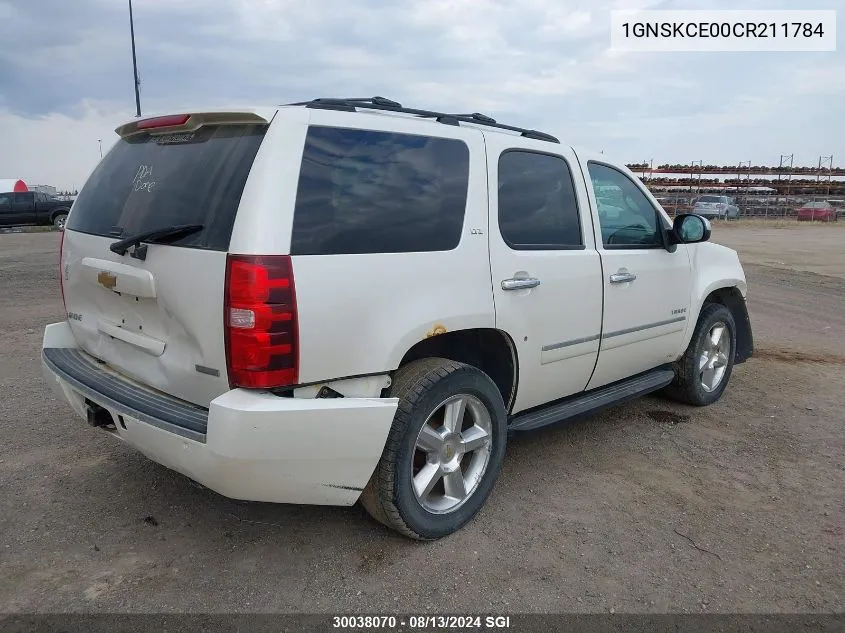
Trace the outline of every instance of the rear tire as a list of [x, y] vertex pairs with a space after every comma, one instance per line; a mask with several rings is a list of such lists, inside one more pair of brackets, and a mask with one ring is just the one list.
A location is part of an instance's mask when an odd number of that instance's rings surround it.
[[505, 452], [507, 437], [507, 416], [501, 394], [489, 376], [474, 366], [438, 358], [426, 358], [411, 363], [397, 370], [389, 396], [399, 398], [399, 405], [381, 459], [360, 498], [361, 503], [371, 516], [385, 525], [413, 539], [432, 540], [452, 534], [470, 521], [484, 505], [499, 475]]
[[736, 328], [733, 316], [729, 309], [719, 304], [706, 304], [702, 309], [695, 329], [687, 350], [682, 357], [675, 365], [675, 380], [663, 391], [666, 396], [679, 402], [696, 406], [707, 406], [719, 400], [728, 384], [734, 364], [736, 345]]
[[65, 225], [67, 217], [67, 213], [59, 213], [54, 216], [52, 223], [54, 227], [58, 230], [64, 230]]

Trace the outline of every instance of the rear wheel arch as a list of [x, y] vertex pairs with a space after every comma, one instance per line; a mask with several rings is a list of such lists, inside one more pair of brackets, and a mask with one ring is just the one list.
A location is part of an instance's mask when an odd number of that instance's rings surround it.
[[398, 399], [399, 403], [380, 461], [358, 500], [374, 519], [407, 536], [419, 540], [433, 540], [451, 534], [473, 519], [484, 505], [499, 475], [507, 443], [507, 414], [498, 388], [489, 376], [477, 367], [441, 358], [426, 357], [408, 363], [396, 371], [389, 395]]
[[507, 411], [511, 409], [516, 393], [518, 381], [518, 363], [515, 346], [508, 333], [492, 328], [473, 328], [442, 333], [422, 340], [413, 345], [403, 356], [397, 369], [422, 358], [442, 358], [474, 366], [488, 375], [498, 387]]

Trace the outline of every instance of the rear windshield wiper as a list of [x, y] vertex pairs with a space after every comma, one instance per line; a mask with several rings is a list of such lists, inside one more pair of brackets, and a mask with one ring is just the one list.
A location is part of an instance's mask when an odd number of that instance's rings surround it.
[[142, 232], [135, 235], [124, 238], [113, 243], [109, 247], [111, 251], [119, 255], [124, 255], [130, 247], [135, 246], [136, 247], [130, 255], [136, 258], [143, 260], [146, 256], [146, 248], [139, 245], [143, 242], [156, 243], [165, 243], [170, 242], [197, 232], [203, 229], [205, 225], [195, 224], [189, 224], [187, 225], [176, 225]]

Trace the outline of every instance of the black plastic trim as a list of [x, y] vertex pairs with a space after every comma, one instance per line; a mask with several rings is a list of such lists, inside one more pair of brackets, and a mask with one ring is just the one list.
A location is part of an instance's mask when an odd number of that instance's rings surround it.
[[735, 351], [734, 363], [739, 364], [743, 363], [753, 356], [754, 348], [753, 332], [750, 319], [745, 299], [740, 303], [738, 302], [733, 308], [734, 319], [737, 324], [737, 329], [742, 331], [736, 333], [743, 336], [737, 336], [737, 347]]
[[45, 348], [42, 352], [42, 358], [48, 368], [86, 397], [104, 407], [178, 435], [204, 443], [207, 429], [208, 410], [193, 404], [141, 386], [105, 368], [103, 364], [78, 349], [68, 348]]
[[630, 378], [546, 405], [512, 416], [509, 425], [509, 431], [529, 431], [575, 418], [592, 414], [604, 408], [626, 402], [669, 385], [676, 375], [669, 366], [664, 366]]
[[305, 107], [311, 109], [317, 109], [330, 110], [350, 112], [354, 112], [356, 111], [354, 106], [341, 104], [327, 103], [313, 103], [309, 104], [306, 104]]

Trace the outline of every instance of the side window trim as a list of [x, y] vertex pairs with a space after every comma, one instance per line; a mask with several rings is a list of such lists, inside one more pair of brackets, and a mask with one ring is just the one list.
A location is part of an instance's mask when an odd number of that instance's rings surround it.
[[533, 154], [563, 161], [563, 163], [569, 174], [570, 183], [572, 187], [576, 221], [577, 221], [580, 244], [517, 244], [510, 241], [502, 229], [501, 222], [501, 207], [497, 197], [496, 219], [499, 232], [506, 246], [510, 249], [516, 251], [563, 251], [586, 250], [586, 243], [580, 207], [577, 196], [577, 189], [571, 162], [563, 155], [528, 148], [510, 147], [501, 151], [498, 157], [496, 179], [497, 191], [500, 184], [499, 174], [501, 159], [507, 154], [512, 153]]
[[[654, 205], [644, 191], [642, 187], [633, 180], [616, 166], [607, 162], [593, 159], [587, 161], [587, 175], [589, 178], [589, 183], [593, 196], [596, 201], [596, 213], [598, 218], [599, 234], [599, 242], [604, 250], [653, 250], [664, 249], [668, 246], [666, 232], [667, 228], [665, 227], [662, 215]], [[634, 186], [643, 196], [646, 202], [653, 211], [660, 239], [660, 244], [605, 244], [603, 236], [601, 232], [601, 218], [598, 206], [598, 200], [592, 178], [589, 169], [590, 165], [598, 165], [612, 170], [619, 174]]]

